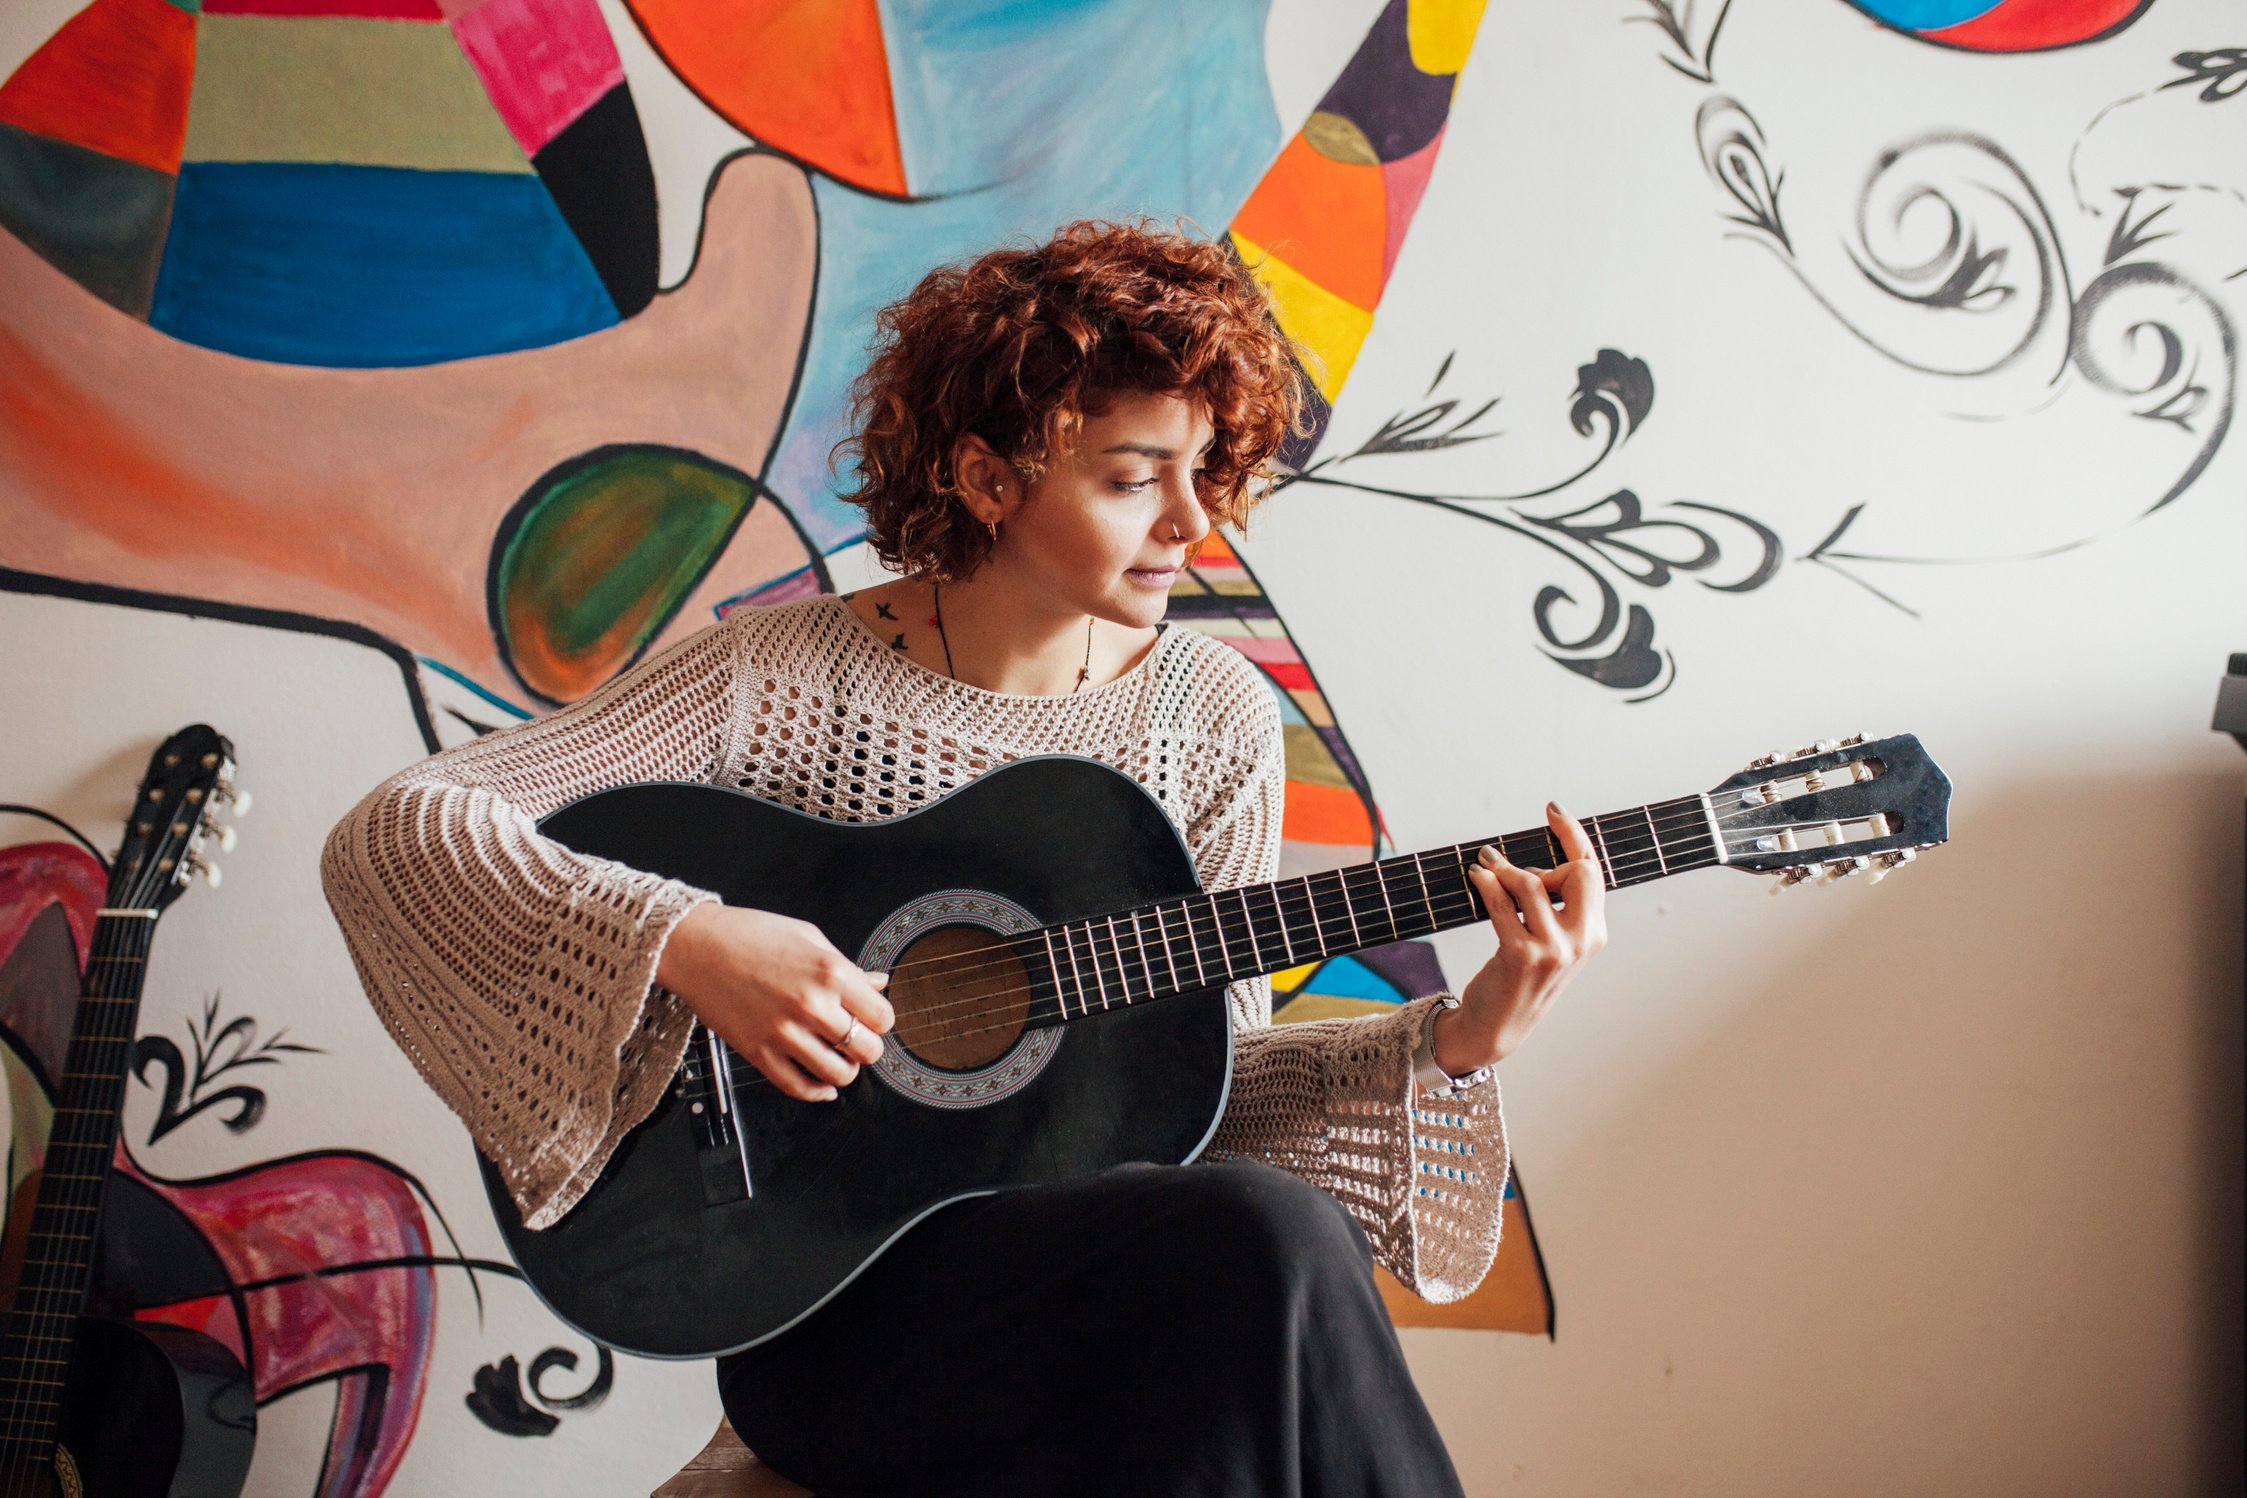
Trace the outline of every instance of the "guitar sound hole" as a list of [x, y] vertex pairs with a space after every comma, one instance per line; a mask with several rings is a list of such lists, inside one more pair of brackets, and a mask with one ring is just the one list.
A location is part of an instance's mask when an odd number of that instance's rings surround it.
[[891, 982], [885, 991], [897, 1015], [888, 1043], [899, 1044], [924, 1064], [945, 1070], [968, 1071], [988, 1065], [1007, 1053], [1023, 1035], [1032, 997], [1029, 971], [1008, 941], [982, 926], [953, 925], [935, 928], [910, 942], [890, 963]]

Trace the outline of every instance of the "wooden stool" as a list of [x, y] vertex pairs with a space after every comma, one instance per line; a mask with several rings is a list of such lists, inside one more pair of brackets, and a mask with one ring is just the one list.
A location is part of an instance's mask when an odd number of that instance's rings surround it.
[[687, 1466], [657, 1489], [651, 1498], [810, 1498], [810, 1491], [786, 1479], [765, 1466], [742, 1444], [728, 1423], [722, 1420], [710, 1442]]

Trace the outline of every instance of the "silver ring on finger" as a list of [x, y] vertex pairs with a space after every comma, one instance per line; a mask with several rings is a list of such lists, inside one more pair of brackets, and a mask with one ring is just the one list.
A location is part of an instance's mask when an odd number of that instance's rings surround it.
[[830, 1044], [839, 1051], [846, 1051], [858, 1028], [860, 1022], [857, 1016], [853, 1015], [849, 1026], [841, 1037]]

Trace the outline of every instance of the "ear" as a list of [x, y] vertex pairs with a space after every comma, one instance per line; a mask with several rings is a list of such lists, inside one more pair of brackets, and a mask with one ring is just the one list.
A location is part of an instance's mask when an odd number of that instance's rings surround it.
[[1022, 482], [1009, 463], [978, 435], [966, 434], [955, 441], [952, 454], [955, 485], [963, 505], [978, 524], [1003, 523], [1022, 498]]

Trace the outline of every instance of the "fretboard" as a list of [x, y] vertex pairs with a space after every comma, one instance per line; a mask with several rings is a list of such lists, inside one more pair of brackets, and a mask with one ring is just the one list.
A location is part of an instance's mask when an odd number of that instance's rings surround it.
[[[1200, 990], [1481, 921], [1488, 916], [1467, 875], [1482, 846], [1493, 843], [1511, 862], [1524, 867], [1557, 868], [1566, 858], [1549, 828], [1539, 828], [1233, 889], [1041, 929], [1015, 939], [1047, 976], [1051, 1004], [1032, 1022], [1074, 1019], [1116, 1007]], [[1698, 794], [1584, 819], [1604, 884], [1613, 889], [1723, 862], [1709, 802]]]
[[96, 922], [72, 1041], [65, 1061], [20, 1275], [4, 1337], [0, 1337], [0, 1384], [11, 1392], [0, 1418], [0, 1448], [41, 1450], [50, 1445], [76, 1324], [88, 1287], [100, 1210], [126, 1082], [145, 968], [155, 922], [153, 916], [104, 914]]

